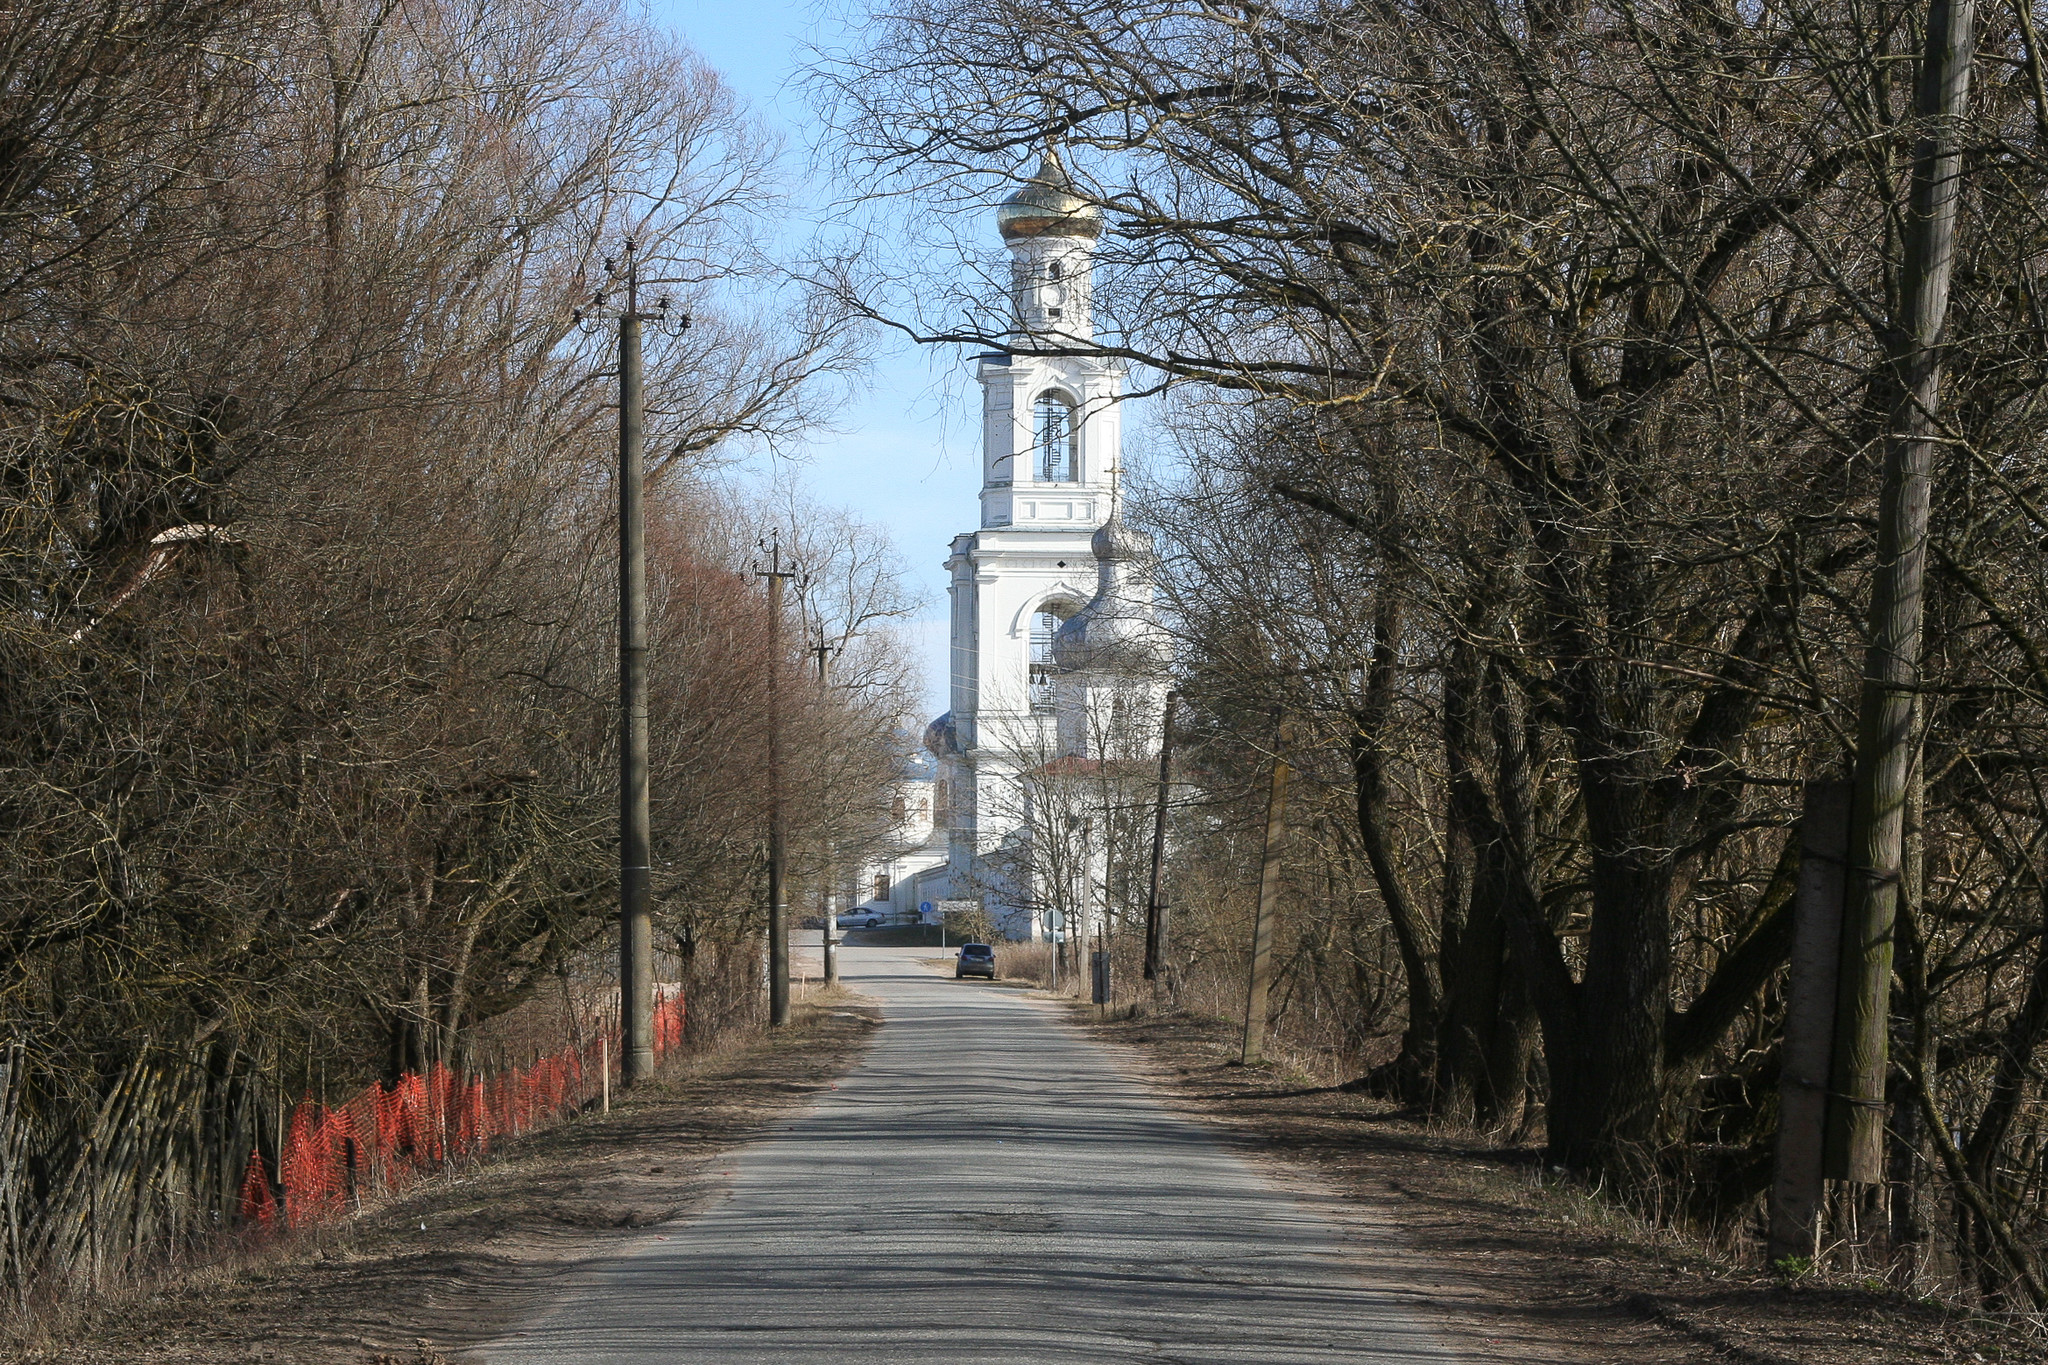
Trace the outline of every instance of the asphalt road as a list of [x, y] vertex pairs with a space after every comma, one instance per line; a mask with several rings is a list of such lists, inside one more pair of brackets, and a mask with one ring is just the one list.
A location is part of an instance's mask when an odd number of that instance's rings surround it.
[[1133, 1362], [1257, 1362], [1261, 1365], [1445, 1365], [1452, 1360], [1397, 1292], [1374, 1292], [1347, 1269], [1341, 1232], [1300, 1194], [1280, 1189], [1203, 1127], [1171, 1114], [1053, 1009], [1000, 986], [939, 976], [916, 962], [936, 949], [843, 949], [847, 982], [883, 1001], [886, 1020], [862, 1064], [808, 1114], [736, 1152], [728, 1198], [692, 1220], [655, 1229], [620, 1255], [578, 1273], [552, 1307], [482, 1354], [493, 1365], [651, 1365], [655, 1362], [860, 1362], [1028, 1362], [1033, 1365]]

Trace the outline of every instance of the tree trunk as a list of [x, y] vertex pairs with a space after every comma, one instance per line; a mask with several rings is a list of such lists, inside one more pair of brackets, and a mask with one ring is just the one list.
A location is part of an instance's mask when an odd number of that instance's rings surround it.
[[1391, 836], [1392, 823], [1387, 801], [1386, 736], [1394, 707], [1403, 616], [1400, 598], [1383, 588], [1375, 614], [1373, 654], [1367, 670], [1364, 704], [1357, 719], [1352, 752], [1357, 794], [1357, 816], [1361, 840], [1393, 930], [1403, 966], [1409, 1007], [1399, 1055], [1394, 1067], [1393, 1088], [1404, 1100], [1424, 1101], [1434, 1069], [1439, 1000], [1430, 956], [1399, 852]]
[[[1539, 1024], [1552, 1064], [1551, 1110], [1573, 1112], [1581, 1078], [1572, 1063], [1580, 1053], [1577, 994], [1553, 930], [1542, 913], [1541, 873], [1535, 862], [1536, 800], [1528, 727], [1520, 690], [1499, 669], [1484, 665], [1445, 687], [1446, 741], [1451, 777], [1451, 810], [1470, 830], [1471, 876], [1457, 935], [1446, 929], [1443, 1086], [1447, 1108], [1487, 1127], [1522, 1127], [1526, 1119], [1527, 1080]], [[1494, 800], [1478, 780], [1476, 755], [1491, 749]]]
[[[1567, 1165], [1606, 1172], [1632, 1184], [1647, 1178], [1654, 1170], [1663, 1100], [1663, 1028], [1667, 1009], [1670, 969], [1669, 905], [1670, 874], [1652, 859], [1610, 848], [1594, 860], [1592, 895], [1594, 906], [1581, 999], [1582, 1018], [1590, 1025], [1580, 1030], [1569, 1110], [1552, 1105], [1550, 1141], [1555, 1156]], [[1549, 1055], [1554, 1076], [1559, 1062], [1554, 1051]]]
[[1443, 1063], [1440, 1108], [1447, 1115], [1487, 1129], [1518, 1124], [1524, 1108], [1528, 1062], [1532, 1052], [1534, 1019], [1517, 963], [1508, 946], [1510, 898], [1520, 894], [1520, 880], [1512, 864], [1513, 852], [1503, 840], [1494, 837], [1477, 846], [1469, 907], [1456, 954], [1444, 957]]
[[1447, 777], [1444, 851], [1440, 897], [1439, 958], [1447, 987], [1438, 1020], [1436, 1091], [1438, 1108], [1453, 1115], [1474, 1110], [1473, 1082], [1461, 1044], [1466, 1026], [1458, 986], [1467, 956], [1466, 942], [1482, 873], [1480, 849], [1493, 843], [1495, 822], [1477, 771], [1480, 742], [1476, 720], [1481, 664], [1476, 650], [1467, 642], [1456, 643], [1442, 677], [1442, 741]]

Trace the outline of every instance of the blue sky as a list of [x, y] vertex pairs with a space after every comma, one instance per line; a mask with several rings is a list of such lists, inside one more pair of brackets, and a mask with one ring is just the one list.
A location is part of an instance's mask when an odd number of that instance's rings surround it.
[[[895, 338], [884, 341], [867, 389], [810, 448], [800, 470], [816, 500], [843, 506], [888, 531], [927, 598], [926, 617], [913, 628], [926, 680], [926, 705], [931, 716], [946, 709], [946, 608], [943, 560], [951, 536], [973, 528], [977, 520], [979, 422], [958, 348], [918, 348]], [[651, 0], [646, 9], [653, 20], [680, 33], [788, 141], [792, 172], [801, 170], [806, 143], [814, 133], [802, 94], [790, 86], [802, 45], [820, 21], [818, 0]], [[819, 185], [810, 212], [822, 213], [833, 187]]]

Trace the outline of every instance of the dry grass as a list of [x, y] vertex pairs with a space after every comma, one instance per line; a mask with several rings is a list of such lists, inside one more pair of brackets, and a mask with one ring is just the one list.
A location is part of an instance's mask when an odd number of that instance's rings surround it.
[[999, 941], [994, 945], [997, 972], [1002, 979], [1028, 983], [1044, 990], [1053, 990], [1054, 952], [1052, 944]]
[[1717, 1248], [1634, 1214], [1597, 1190], [1548, 1168], [1534, 1148], [1498, 1146], [1485, 1136], [1424, 1123], [1386, 1101], [1323, 1084], [1290, 1063], [1247, 1068], [1235, 1064], [1237, 1030], [1225, 1021], [1184, 1015], [1137, 1015], [1089, 1025], [1102, 1039], [1130, 1045], [1132, 1063], [1179, 1105], [1232, 1131], [1256, 1159], [1279, 1162], [1281, 1176], [1347, 1195], [1363, 1219], [1379, 1219], [1372, 1236], [1401, 1236], [1425, 1256], [1419, 1267], [1438, 1280], [1448, 1336], [1473, 1360], [1493, 1360], [1499, 1342], [1512, 1342], [1516, 1360], [1669, 1365], [1732, 1360], [1749, 1365], [1930, 1365], [1934, 1362], [2048, 1362], [2048, 1348], [2030, 1325], [1994, 1321], [1892, 1291], [1877, 1281], [1817, 1279], [1789, 1287]]
[[446, 1352], [485, 1339], [545, 1296], [550, 1275], [640, 1228], [681, 1216], [710, 1199], [720, 1184], [715, 1157], [823, 1088], [854, 1063], [878, 1017], [870, 1001], [845, 989], [813, 986], [795, 993], [792, 1026], [773, 1035], [726, 1035], [722, 1045], [669, 1064], [652, 1084], [616, 1099], [611, 1115], [593, 1114], [505, 1144], [487, 1161], [437, 1175], [345, 1222], [261, 1246], [242, 1246], [212, 1262], [169, 1269], [150, 1286], [99, 1299], [27, 1329], [17, 1322], [0, 1326], [3, 1365], [136, 1365], [173, 1359], [193, 1365], [330, 1365], [337, 1361], [444, 1365]]
[[[1183, 970], [1172, 998], [1143, 979], [1138, 944], [1132, 935], [1116, 945], [1112, 989], [1113, 1001], [1105, 1017], [1114, 1020], [1135, 1020], [1166, 1013], [1201, 1026], [1210, 1037], [1241, 1040], [1245, 1005], [1243, 980], [1218, 970]], [[1347, 1055], [1321, 1041], [1322, 1033], [1303, 1029], [1293, 1014], [1283, 1013], [1270, 1025], [1265, 1044], [1267, 1072], [1301, 1085], [1335, 1086], [1359, 1074], [1369, 1060]], [[1028, 984], [1078, 1002], [1088, 998], [1088, 981], [1064, 967], [1059, 972], [1058, 991], [1054, 991], [1054, 950], [1051, 944], [1000, 942], [995, 945], [998, 974], [1007, 981]]]

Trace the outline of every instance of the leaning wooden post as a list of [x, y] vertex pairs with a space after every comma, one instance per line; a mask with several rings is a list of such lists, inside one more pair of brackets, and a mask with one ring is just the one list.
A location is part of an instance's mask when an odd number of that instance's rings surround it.
[[1804, 811], [1797, 835], [1801, 845], [1779, 1083], [1780, 1098], [1774, 1179], [1770, 1202], [1769, 1261], [1792, 1257], [1812, 1259], [1816, 1254], [1824, 1185], [1822, 1152], [1832, 1048], [1852, 784], [1838, 780], [1809, 782], [1804, 789]]
[[1284, 718], [1277, 727], [1271, 772], [1260, 884], [1256, 908], [1241, 1064], [1252, 1065], [1263, 1061], [1272, 955], [1273, 924], [1279, 891], [1285, 836], [1285, 816], [1291, 769], [1284, 755], [1291, 731]]

